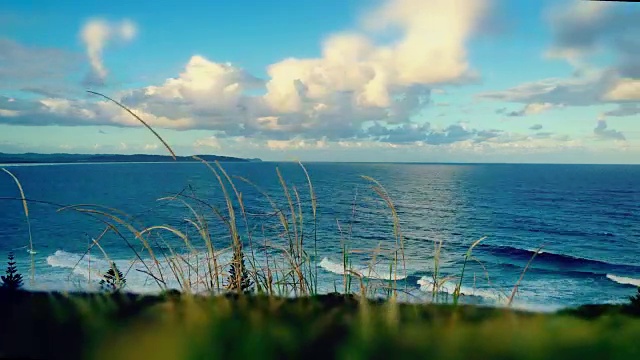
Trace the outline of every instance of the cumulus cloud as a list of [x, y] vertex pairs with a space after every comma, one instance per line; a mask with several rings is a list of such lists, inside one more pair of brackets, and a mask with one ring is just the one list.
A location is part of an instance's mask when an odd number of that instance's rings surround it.
[[594, 134], [598, 139], [607, 140], [620, 140], [624, 141], [626, 139], [622, 132], [612, 129], [608, 129], [607, 121], [603, 120], [599, 120], [595, 129], [594, 130]]
[[[322, 46], [322, 57], [307, 59], [289, 58], [268, 67], [269, 80], [265, 100], [272, 109], [283, 113], [300, 112], [316, 104], [328, 101], [337, 94], [348, 96], [349, 100], [362, 107], [390, 107], [395, 92], [414, 85], [430, 85], [453, 83], [467, 80], [474, 75], [466, 59], [465, 44], [483, 13], [486, 1], [444, 0], [387, 0], [379, 7], [364, 16], [365, 29], [335, 34], [326, 39]], [[375, 32], [390, 28], [398, 30], [400, 35], [389, 43], [375, 43]]]
[[119, 22], [110, 22], [103, 19], [92, 19], [85, 23], [80, 32], [80, 36], [86, 47], [86, 51], [93, 71], [87, 76], [86, 82], [92, 82], [103, 83], [107, 76], [108, 72], [103, 62], [102, 54], [104, 49], [112, 41], [118, 41], [127, 42], [133, 40], [137, 33], [137, 26], [131, 21], [126, 19]]
[[540, 124], [535, 124], [528, 128], [531, 130], [537, 131], [542, 129], [544, 127]]
[[[364, 126], [376, 122], [391, 131], [387, 137], [396, 142], [416, 131], [414, 119], [431, 101], [431, 91], [436, 87], [441, 94], [444, 86], [476, 80], [478, 75], [468, 62], [466, 43], [486, 21], [488, 0], [385, 0], [365, 14], [352, 30], [329, 35], [321, 45], [321, 56], [314, 58], [289, 58], [267, 66], [267, 79], [259, 79], [233, 64], [216, 62], [199, 55], [191, 56], [180, 74], [159, 84], [110, 95], [125, 104], [152, 126], [182, 130], [195, 129], [214, 130], [221, 137], [249, 136], [275, 140], [305, 139], [316, 140], [324, 138], [336, 141], [366, 137]], [[99, 99], [64, 100], [54, 96], [47, 96], [43, 99], [26, 101], [18, 115], [11, 118], [0, 116], [0, 122], [31, 124], [141, 126], [136, 120], [113, 104]], [[101, 82], [108, 74], [102, 60], [102, 51], [113, 40], [130, 41], [135, 35], [135, 26], [129, 22], [111, 23], [104, 20], [92, 20], [80, 31], [95, 75]], [[443, 133], [444, 138], [458, 138], [455, 127]]]

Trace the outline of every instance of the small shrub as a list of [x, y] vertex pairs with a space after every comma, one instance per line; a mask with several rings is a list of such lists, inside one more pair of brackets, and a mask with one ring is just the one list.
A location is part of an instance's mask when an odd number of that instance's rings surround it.
[[640, 310], [640, 287], [638, 287], [638, 291], [636, 295], [630, 297], [631, 307], [636, 309]]
[[115, 263], [112, 263], [111, 268], [103, 275], [103, 279], [99, 282], [101, 290], [108, 292], [117, 292], [123, 289], [126, 285], [126, 280], [124, 276]]
[[244, 254], [241, 250], [236, 252], [235, 250], [229, 273], [227, 284], [227, 289], [238, 292], [242, 292], [247, 293], [251, 291], [253, 284], [249, 276], [244, 260]]
[[14, 259], [14, 255], [11, 251], [8, 256], [8, 264], [6, 272], [6, 276], [1, 276], [2, 282], [2, 288], [9, 290], [18, 290], [23, 284], [23, 280], [22, 275], [18, 273], [15, 260]]

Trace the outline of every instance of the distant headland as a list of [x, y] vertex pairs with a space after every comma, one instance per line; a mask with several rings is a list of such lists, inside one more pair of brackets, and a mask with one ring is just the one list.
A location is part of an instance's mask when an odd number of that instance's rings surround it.
[[[178, 156], [175, 161], [171, 156], [163, 155], [135, 154], [130, 155], [114, 154], [68, 154], [64, 153], [48, 154], [29, 153], [19, 154], [12, 154], [0, 153], [0, 164], [12, 164], [57, 163], [97, 163], [120, 162], [166, 162], [179, 161], [183, 162], [190, 161], [197, 161], [190, 156]], [[197, 155], [201, 158], [210, 162], [216, 161], [223, 162], [261, 162], [261, 159], [256, 158], [252, 159], [223, 156], [213, 155]]]

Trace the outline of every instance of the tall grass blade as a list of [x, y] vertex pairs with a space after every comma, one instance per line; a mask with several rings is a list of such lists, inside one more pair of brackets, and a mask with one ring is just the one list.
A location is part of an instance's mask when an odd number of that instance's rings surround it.
[[101, 93], [89, 90], [86, 92], [96, 95], [100, 96], [114, 103], [126, 111], [139, 121], [156, 136], [170, 153], [173, 159], [178, 160], [173, 150], [157, 132], [149, 125], [142, 119], [132, 111], [124, 105], [117, 101]]
[[35, 281], [35, 260], [34, 256], [35, 252], [33, 245], [32, 234], [30, 220], [29, 211], [28, 207], [27, 200], [24, 193], [23, 188], [18, 178], [12, 173], [3, 167], [2, 170], [10, 176], [18, 187], [21, 197], [24, 212], [27, 224], [28, 229], [29, 243], [29, 250], [31, 263], [30, 270], [30, 282], [32, 286]]
[[507, 306], [510, 307], [516, 294], [520, 284], [524, 277], [530, 265], [535, 258], [541, 251], [544, 246], [544, 244], [537, 249], [527, 263], [520, 276], [518, 280], [514, 286], [511, 294], [508, 299]]
[[465, 270], [467, 262], [471, 256], [472, 254], [473, 249], [481, 242], [485, 239], [486, 239], [486, 236], [477, 240], [470, 246], [465, 255], [463, 264], [459, 281], [454, 291], [453, 297], [454, 303], [454, 305], [457, 305], [460, 294], [460, 290], [461, 288]]

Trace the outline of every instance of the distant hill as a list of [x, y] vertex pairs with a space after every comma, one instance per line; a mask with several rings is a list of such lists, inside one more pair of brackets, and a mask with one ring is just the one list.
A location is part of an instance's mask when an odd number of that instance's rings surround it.
[[[10, 154], [0, 153], [0, 163], [8, 164], [23, 163], [86, 163], [125, 162], [170, 162], [174, 161], [172, 157], [163, 155], [154, 155], [138, 154], [130, 155], [108, 154], [39, 154], [35, 153], [15, 154]], [[248, 159], [232, 157], [212, 155], [197, 155], [201, 158], [207, 161], [232, 162], [260, 162], [260, 159]], [[176, 161], [197, 161], [189, 156], [179, 156]]]

